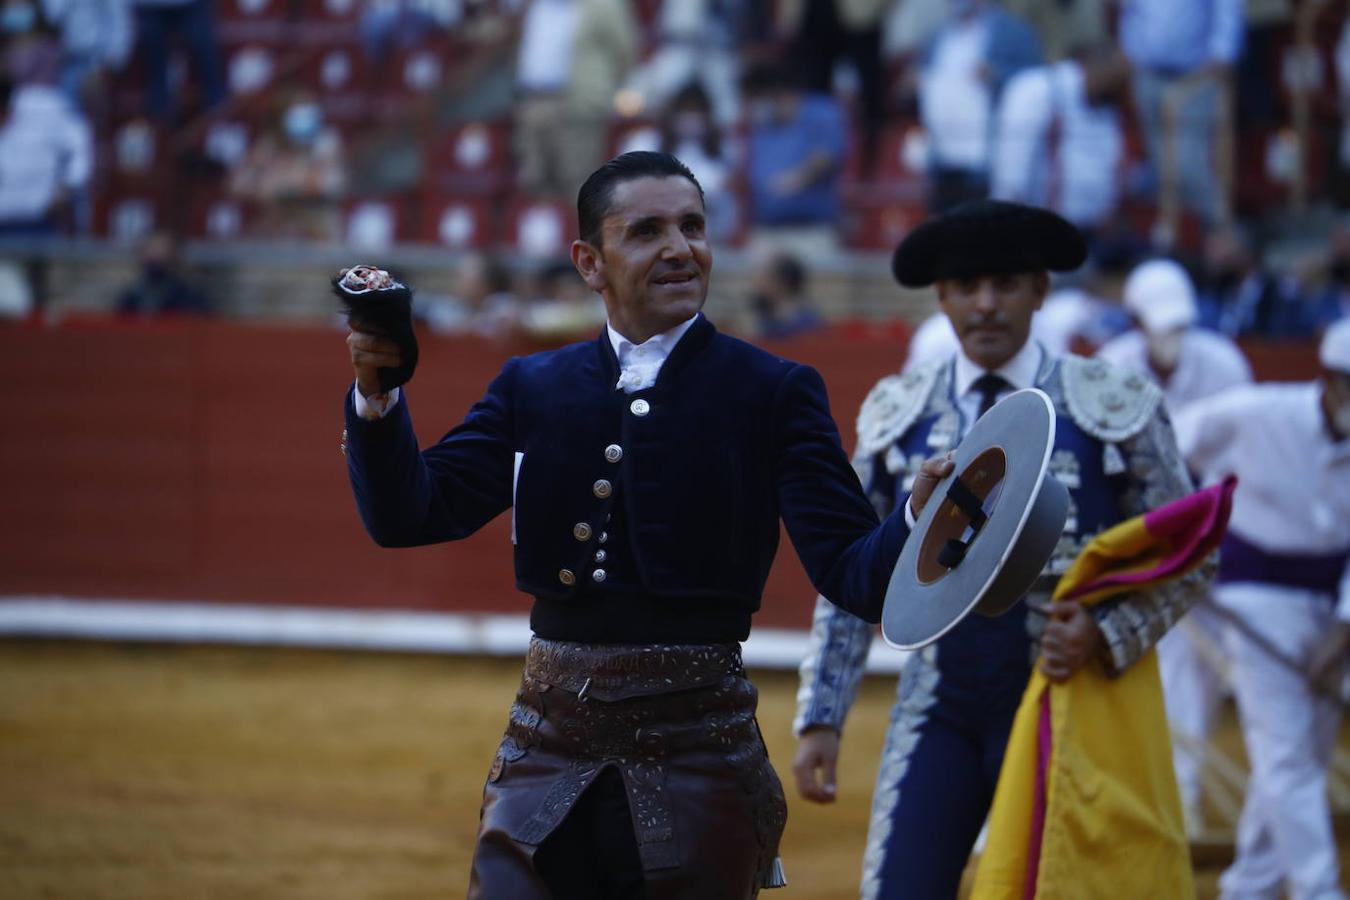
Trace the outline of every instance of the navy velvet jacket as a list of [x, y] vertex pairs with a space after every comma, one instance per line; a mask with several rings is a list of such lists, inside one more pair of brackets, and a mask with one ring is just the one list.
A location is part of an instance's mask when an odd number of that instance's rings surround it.
[[607, 337], [509, 361], [459, 426], [419, 453], [406, 397], [381, 421], [358, 418], [348, 392], [346, 407], [349, 474], [367, 532], [382, 546], [412, 546], [466, 537], [514, 504], [516, 586], [536, 598], [531, 620], [536, 635], [552, 639], [606, 643], [719, 642], [745, 639], [778, 545], [780, 516], [816, 589], [863, 619], [878, 621], [889, 576], [908, 532], [901, 503], [881, 526], [841, 446], [819, 373], [719, 333], [701, 316], [666, 359], [655, 386], [629, 395], [617, 389], [618, 363]]

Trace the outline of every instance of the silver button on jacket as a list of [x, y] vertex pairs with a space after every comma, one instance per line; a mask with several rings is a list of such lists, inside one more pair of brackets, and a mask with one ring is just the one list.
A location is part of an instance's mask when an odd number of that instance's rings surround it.
[[650, 412], [650, 404], [644, 399], [639, 398], [633, 401], [630, 405], [630, 409], [633, 414], [640, 417], [645, 416]]
[[596, 497], [602, 499], [608, 498], [612, 493], [612, 483], [605, 479], [598, 479], [593, 486], [593, 492]]
[[611, 463], [618, 463], [623, 457], [623, 450], [618, 444], [611, 444], [605, 448], [604, 454], [607, 461]]
[[604, 582], [608, 576], [604, 569], [597, 569], [592, 573], [592, 577], [595, 582], [600, 583]]
[[576, 582], [575, 574], [569, 569], [564, 568], [559, 571], [558, 576], [560, 582], [565, 585], [570, 586]]
[[582, 522], [578, 522], [574, 527], [572, 532], [575, 539], [582, 542], [589, 540], [592, 534], [592, 528], [588, 523]]

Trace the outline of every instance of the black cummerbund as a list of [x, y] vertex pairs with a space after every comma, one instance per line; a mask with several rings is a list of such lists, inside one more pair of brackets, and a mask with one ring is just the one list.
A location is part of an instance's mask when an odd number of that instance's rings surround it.
[[1342, 578], [1350, 551], [1328, 554], [1273, 553], [1248, 542], [1230, 531], [1222, 540], [1216, 583], [1256, 582], [1329, 593], [1335, 593]]

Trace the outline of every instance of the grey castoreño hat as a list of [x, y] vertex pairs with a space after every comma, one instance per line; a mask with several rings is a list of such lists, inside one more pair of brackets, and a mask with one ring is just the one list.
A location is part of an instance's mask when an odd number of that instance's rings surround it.
[[996, 200], [975, 200], [959, 205], [950, 211], [926, 221], [910, 232], [895, 250], [892, 261], [893, 274], [899, 283], [908, 287], [923, 287], [940, 280], [1034, 271], [1073, 271], [1087, 259], [1087, 244], [1078, 229], [1056, 213], [1037, 207]]
[[1062, 534], [1069, 506], [1068, 490], [1048, 471], [1056, 424], [1053, 404], [1045, 393], [1033, 388], [1011, 393], [977, 421], [954, 453], [954, 472], [938, 484], [903, 549], [888, 586], [882, 620], [883, 638], [900, 649], [917, 649], [940, 638], [973, 611], [992, 616], [1008, 611], [1030, 588], [1050, 558]]

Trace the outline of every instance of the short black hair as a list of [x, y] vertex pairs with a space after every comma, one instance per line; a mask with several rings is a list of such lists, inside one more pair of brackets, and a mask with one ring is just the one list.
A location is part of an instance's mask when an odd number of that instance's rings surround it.
[[688, 179], [698, 191], [700, 200], [704, 200], [703, 189], [689, 168], [671, 154], [651, 151], [631, 151], [611, 159], [590, 175], [580, 189], [577, 199], [580, 238], [598, 248], [602, 246], [602, 222], [609, 211], [615, 187], [622, 182], [644, 177], [682, 177]]

